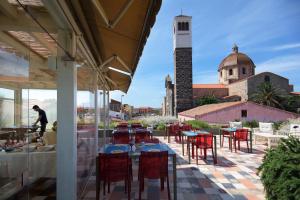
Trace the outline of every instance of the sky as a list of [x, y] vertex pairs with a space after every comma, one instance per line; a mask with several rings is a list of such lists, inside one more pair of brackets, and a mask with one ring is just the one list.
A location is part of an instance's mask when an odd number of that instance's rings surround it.
[[[172, 27], [174, 16], [182, 14], [192, 16], [192, 40], [193, 62], [193, 83], [217, 83], [217, 69], [222, 59], [230, 53], [234, 42], [239, 46], [239, 51], [247, 54], [254, 62], [256, 66], [256, 73], [265, 71], [269, 71], [285, 77], [290, 80], [290, 84], [294, 84], [294, 91], [300, 91], [300, 1], [296, 0], [228, 0], [224, 1], [216, 0], [163, 0], [162, 5], [144, 49], [130, 87], [127, 94], [122, 98], [123, 103], [127, 103], [136, 107], [142, 106], [161, 107], [165, 90], [164, 83], [165, 77], [169, 74], [173, 79], [174, 69], [172, 43]], [[112, 92], [111, 97], [120, 101], [122, 92]]]

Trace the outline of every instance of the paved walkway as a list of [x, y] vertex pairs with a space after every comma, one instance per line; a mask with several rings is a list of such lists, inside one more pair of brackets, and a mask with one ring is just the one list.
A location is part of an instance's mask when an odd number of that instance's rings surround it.
[[[220, 149], [218, 146], [218, 164], [214, 165], [209, 152], [209, 155], [207, 161], [199, 160], [199, 165], [196, 165], [193, 159], [191, 164], [187, 163], [187, 156], [182, 156], [181, 144], [176, 143], [173, 139], [168, 145], [175, 150], [178, 155], [177, 160], [178, 199], [196, 200], [200, 199], [207, 200], [219, 200], [235, 199], [242, 200], [247, 199], [251, 200], [260, 199], [264, 199], [263, 187], [258, 176], [256, 175], [257, 169], [261, 162], [264, 155], [264, 149], [267, 147], [263, 145], [255, 145], [253, 148], [253, 154], [247, 153], [246, 144], [241, 143], [241, 150], [236, 153], [228, 151], [228, 144], [224, 143], [224, 148]], [[167, 199], [166, 186], [165, 187], [165, 191], [160, 191], [159, 182], [157, 181], [149, 181], [145, 180], [145, 190], [142, 194], [142, 199], [156, 200], [161, 199]], [[101, 199], [114, 200], [127, 199], [127, 196], [124, 192], [124, 183], [121, 182], [111, 187], [111, 193], [106, 195], [105, 197], [101, 196]], [[134, 179], [132, 187], [132, 199], [138, 199], [138, 183], [137, 179], [138, 161], [133, 161], [133, 167]], [[95, 176], [92, 176], [86, 190], [85, 199], [90, 200], [95, 199]], [[170, 159], [169, 166], [171, 195], [173, 193], [172, 186], [173, 181], [172, 176], [172, 162]], [[160, 137], [161, 142], [167, 143], [167, 141]]]

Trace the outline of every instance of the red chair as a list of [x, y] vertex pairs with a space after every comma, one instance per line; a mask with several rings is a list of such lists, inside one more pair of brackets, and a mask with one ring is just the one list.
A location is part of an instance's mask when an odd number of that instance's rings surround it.
[[135, 143], [139, 143], [147, 141], [145, 140], [150, 140], [150, 132], [146, 131], [142, 131], [144, 132], [137, 132], [135, 135]]
[[224, 143], [224, 138], [228, 138], [228, 143], [230, 139], [230, 132], [223, 130], [221, 131], [222, 139], [221, 137], [222, 142], [221, 143], [221, 147], [223, 147]]
[[170, 144], [170, 136], [175, 136], [175, 140], [176, 142], [180, 141], [178, 139], [180, 132], [180, 128], [178, 124], [173, 124], [169, 126], [168, 129], [168, 141]]
[[207, 157], [207, 150], [210, 149], [211, 149], [212, 153], [212, 158], [213, 156], [214, 163], [216, 163], [216, 159], [217, 159], [214, 154], [213, 143], [213, 134], [211, 133], [209, 134], [203, 134], [196, 136], [195, 142], [196, 150], [196, 163], [198, 166], [198, 149], [200, 149], [200, 153], [202, 156], [202, 149], [204, 152], [204, 159], [208, 158]]
[[250, 152], [248, 142], [248, 133], [249, 133], [248, 129], [238, 129], [235, 133], [234, 138], [233, 136], [234, 143], [235, 153], [236, 151], [236, 142], [238, 142], [238, 150], [240, 150], [240, 142], [242, 141], [246, 141], [247, 145], [247, 149], [248, 153]]
[[113, 135], [113, 143], [116, 144], [129, 144], [130, 140], [129, 133], [127, 132], [115, 132]]
[[105, 195], [106, 185], [107, 183], [108, 187], [108, 193], [110, 193], [110, 183], [112, 182], [116, 182], [123, 181], [124, 179], [125, 185], [125, 194], [127, 191], [128, 195], [128, 199], [130, 199], [131, 185], [131, 173], [132, 171], [131, 166], [131, 162], [129, 156], [127, 152], [124, 153], [108, 154], [99, 153], [99, 173], [97, 173], [97, 183], [98, 181], [97, 188], [97, 197], [99, 197], [100, 189], [100, 180], [104, 181], [103, 182], [103, 195]]
[[169, 185], [168, 166], [168, 153], [167, 151], [155, 152], [143, 152], [142, 150], [139, 163], [139, 175], [138, 173], [139, 181], [139, 199], [141, 199], [141, 193], [144, 189], [144, 178], [153, 179], [160, 179], [161, 185], [161, 190], [164, 190], [164, 183], [165, 179], [167, 179], [168, 199], [170, 199], [170, 189]]

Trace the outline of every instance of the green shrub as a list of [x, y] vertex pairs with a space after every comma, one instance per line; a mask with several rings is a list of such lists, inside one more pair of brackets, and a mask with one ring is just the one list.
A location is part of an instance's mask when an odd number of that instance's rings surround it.
[[251, 120], [253, 121], [247, 121], [243, 122], [243, 127], [255, 128], [259, 127], [259, 123], [255, 120]]
[[200, 98], [195, 101], [196, 106], [200, 106], [204, 105], [211, 104], [219, 103], [219, 100], [213, 95], [207, 95], [209, 96], [205, 96]]
[[159, 123], [156, 128], [158, 130], [165, 130], [165, 124], [163, 123]]
[[293, 137], [286, 139], [282, 139], [277, 148], [272, 149], [268, 150], [268, 151], [264, 157], [262, 165], [258, 168], [261, 175], [261, 179], [265, 189], [266, 193], [266, 198], [270, 200], [280, 199], [281, 200], [293, 200], [300, 199], [300, 140]]
[[280, 126], [285, 122], [283, 121], [279, 121], [277, 122], [273, 122], [273, 127], [275, 130], [279, 130]]
[[191, 121], [186, 121], [186, 123], [191, 125], [193, 127], [191, 128], [198, 129], [209, 129], [210, 127], [210, 126], [207, 122], [196, 120], [189, 120]]

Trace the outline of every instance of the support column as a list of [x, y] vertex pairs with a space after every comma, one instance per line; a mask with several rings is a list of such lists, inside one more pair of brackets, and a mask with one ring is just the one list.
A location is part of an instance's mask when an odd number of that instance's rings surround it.
[[[20, 88], [14, 90], [14, 125], [18, 127], [21, 126], [22, 116], [22, 89]], [[31, 109], [30, 107], [29, 109]]]
[[[57, 200], [73, 200], [77, 199], [77, 121], [76, 123], [77, 115], [77, 69], [73, 61], [63, 61], [66, 57], [65, 53], [62, 49], [58, 48], [57, 65], [57, 119], [58, 123], [57, 136], [57, 188]], [[76, 41], [74, 35], [64, 31], [59, 31], [58, 36], [58, 41], [71, 55], [75, 55], [75, 49]]]
[[106, 91], [104, 88], [103, 93], [103, 122], [104, 126], [103, 131], [103, 146], [105, 146], [106, 142], [106, 127], [107, 129], [106, 124], [107, 124], [106, 121]]
[[95, 152], [97, 156], [98, 153], [98, 142], [99, 144], [98, 137], [98, 128], [100, 119], [99, 114], [99, 103], [98, 101], [99, 97], [99, 93], [97, 84], [97, 80], [98, 76], [96, 74], [95, 79], [95, 101], [94, 99], [95, 103], [95, 127], [96, 125], [95, 130], [95, 144], [96, 142], [95, 148]]

